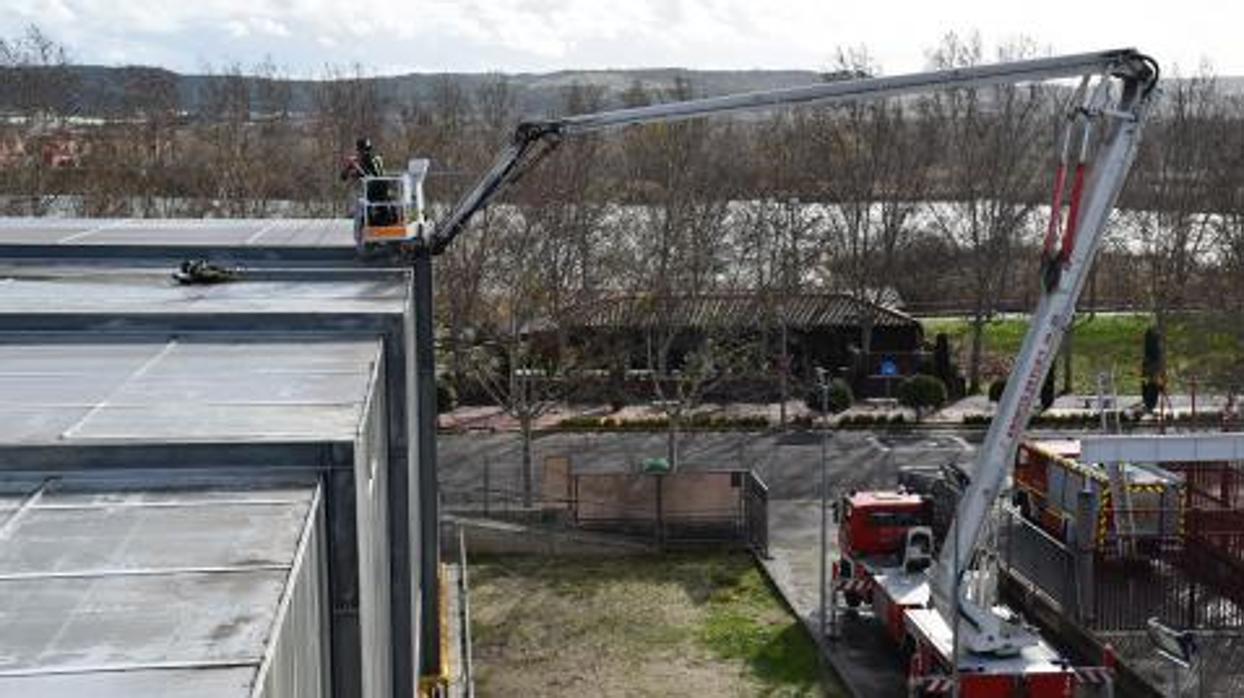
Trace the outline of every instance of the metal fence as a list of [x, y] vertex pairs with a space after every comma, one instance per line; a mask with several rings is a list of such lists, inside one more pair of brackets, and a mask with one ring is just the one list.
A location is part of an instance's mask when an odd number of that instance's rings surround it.
[[513, 468], [484, 462], [480, 481], [457, 483], [443, 492], [444, 509], [448, 513], [601, 532], [634, 538], [666, 547], [689, 547], [719, 545], [747, 547], [760, 555], [768, 554], [768, 488], [751, 470], [690, 470], [664, 474], [625, 472], [574, 473], [568, 457], [558, 456], [545, 458], [530, 507], [524, 504], [521, 478]]
[[768, 487], [753, 471], [748, 471], [745, 478], [743, 497], [743, 508], [746, 543], [753, 553], [762, 558], [769, 558], [768, 513]]
[[1124, 555], [1112, 546], [1098, 552], [1094, 566], [1096, 603], [1091, 627], [1101, 630], [1134, 630], [1144, 628], [1148, 618], [1156, 617], [1168, 625], [1185, 629], [1244, 631], [1244, 598], [1239, 592], [1241, 586], [1240, 571], [1236, 563], [1193, 541], [1168, 538], [1138, 541], [1136, 555]]
[[999, 564], [1004, 571], [1017, 575], [1033, 589], [1045, 595], [1069, 615], [1082, 616], [1082, 603], [1079, 593], [1078, 571], [1074, 554], [1067, 547], [1044, 531], [1015, 512], [1008, 511], [1003, 513], [999, 529], [998, 552]]
[[572, 475], [571, 521], [579, 528], [649, 538], [664, 547], [734, 544], [755, 548], [759, 544], [762, 554], [767, 552], [767, 489], [752, 472], [744, 470], [692, 471], [663, 474], [633, 473], [585, 473]]
[[1134, 538], [1127, 547], [1116, 545], [1112, 536], [1095, 549], [1078, 552], [1019, 514], [1010, 512], [1003, 516], [998, 545], [999, 565], [1008, 572], [1057, 604], [1065, 614], [1087, 628], [1104, 631], [1143, 630], [1149, 618], [1155, 617], [1174, 627], [1203, 630], [1244, 630], [1244, 572], [1235, 558], [1223, 553], [1218, 545], [1207, 545], [1195, 535]]

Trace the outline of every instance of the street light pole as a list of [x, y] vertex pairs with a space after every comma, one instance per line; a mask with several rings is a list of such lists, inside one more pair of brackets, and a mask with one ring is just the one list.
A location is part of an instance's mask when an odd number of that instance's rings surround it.
[[[411, 502], [417, 502], [419, 526], [403, 533], [411, 538], [417, 532], [420, 546], [416, 553], [413, 542], [408, 554], [418, 561], [421, 607], [414, 613], [412, 623], [421, 630], [417, 640], [422, 656], [422, 667], [426, 673], [433, 673], [441, 664], [441, 629], [438, 621], [441, 603], [440, 584], [440, 544], [439, 513], [440, 501], [436, 441], [435, 337], [433, 315], [433, 276], [432, 253], [426, 244], [420, 244], [413, 253], [413, 321], [415, 374], [414, 379], [414, 423], [415, 457], [406, 484]], [[411, 695], [416, 692], [418, 672], [412, 672], [416, 677], [411, 687], [403, 686], [398, 695]], [[398, 564], [409, 565], [405, 560]]]
[[828, 482], [827, 468], [828, 398], [829, 382], [826, 370], [820, 367], [816, 369], [821, 396], [822, 428], [821, 439], [821, 470], [820, 495], [821, 515], [819, 549], [819, 630], [821, 639], [826, 638], [827, 602], [826, 598], [827, 584], [827, 516]]

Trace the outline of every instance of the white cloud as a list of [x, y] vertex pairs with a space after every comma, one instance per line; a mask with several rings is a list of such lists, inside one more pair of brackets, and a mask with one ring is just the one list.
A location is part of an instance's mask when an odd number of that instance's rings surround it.
[[203, 62], [250, 61], [268, 54], [299, 72], [313, 72], [326, 62], [403, 65], [426, 70], [550, 70], [558, 68], [648, 66], [825, 68], [837, 46], [866, 45], [888, 73], [922, 69], [925, 52], [945, 31], [979, 28], [990, 41], [1026, 34], [1059, 51], [1077, 51], [1124, 45], [1138, 45], [1164, 61], [1194, 69], [1207, 55], [1222, 72], [1244, 74], [1244, 46], [1235, 34], [1242, 12], [1232, 5], [1205, 0], [1183, 0], [1178, 11], [1118, 13], [1116, 6], [1090, 6], [1079, 0], [1055, 0], [1025, 9], [992, 0], [948, 0], [944, 2], [845, 3], [816, 0], [373, 0], [363, 3], [320, 0], [4, 0], [0, 9], [0, 35], [11, 35], [35, 21], [86, 61], [113, 61], [121, 54], [132, 60], [157, 60], [177, 69], [192, 70]]

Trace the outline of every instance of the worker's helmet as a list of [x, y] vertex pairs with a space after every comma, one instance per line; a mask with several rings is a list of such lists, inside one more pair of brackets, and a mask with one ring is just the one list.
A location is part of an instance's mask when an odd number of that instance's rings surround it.
[[359, 138], [356, 142], [356, 146], [359, 151], [364, 151], [364, 152], [372, 150], [372, 145], [370, 139], [366, 138]]

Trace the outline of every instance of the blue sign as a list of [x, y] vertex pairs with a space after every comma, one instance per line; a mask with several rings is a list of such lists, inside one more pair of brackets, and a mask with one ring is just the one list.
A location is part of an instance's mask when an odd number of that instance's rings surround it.
[[889, 357], [884, 357], [880, 364], [880, 374], [883, 376], [894, 376], [898, 375], [898, 367], [895, 361]]

